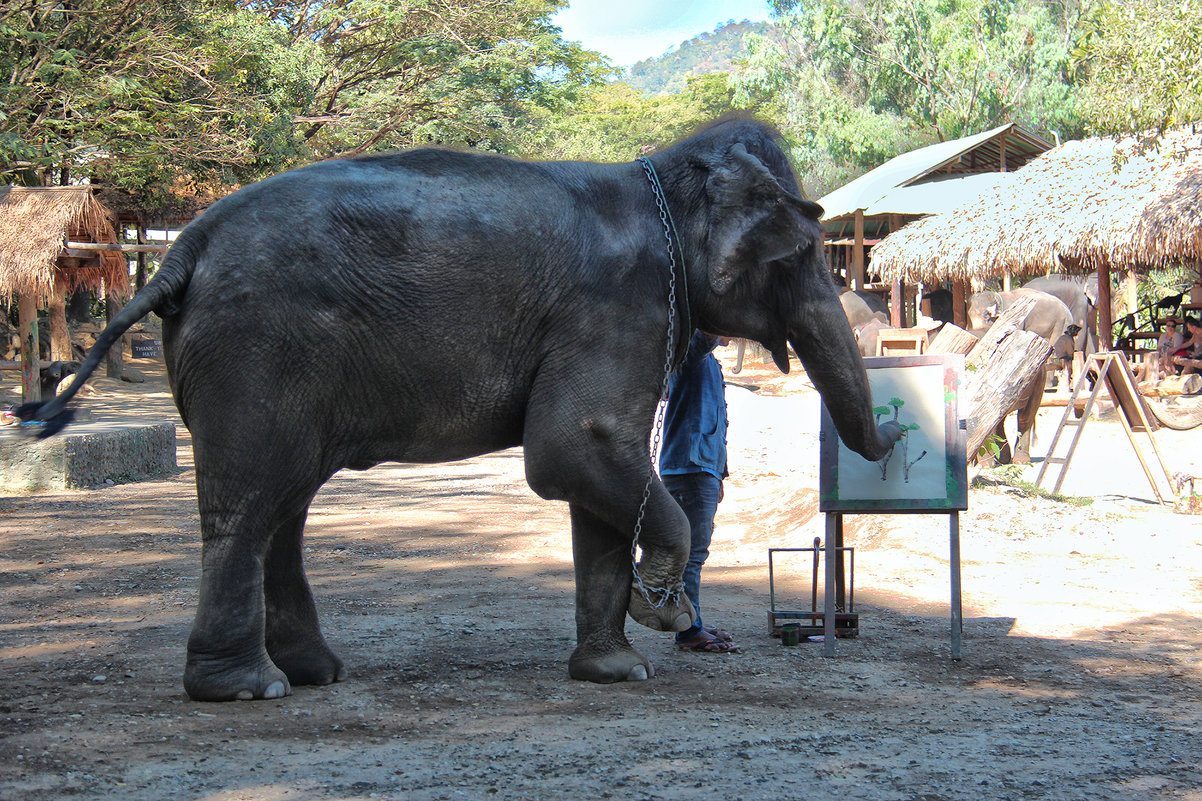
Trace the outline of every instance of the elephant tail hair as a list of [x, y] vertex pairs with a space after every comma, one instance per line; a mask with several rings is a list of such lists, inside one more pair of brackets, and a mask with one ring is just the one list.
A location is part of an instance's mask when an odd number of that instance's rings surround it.
[[195, 263], [196, 245], [189, 239], [183, 237], [169, 251], [162, 266], [151, 281], [131, 299], [98, 336], [67, 389], [51, 400], [22, 404], [14, 410], [14, 415], [24, 422], [44, 422], [37, 434], [38, 439], [54, 435], [70, 423], [75, 413], [65, 407], [102, 362], [108, 350], [131, 327], [153, 310], [165, 317], [178, 313], [181, 301], [189, 283]]

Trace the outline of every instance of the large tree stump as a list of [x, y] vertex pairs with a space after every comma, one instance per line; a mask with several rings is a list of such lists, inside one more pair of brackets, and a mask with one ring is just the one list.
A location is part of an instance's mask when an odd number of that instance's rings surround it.
[[1052, 350], [1051, 344], [1041, 336], [1021, 329], [1023, 322], [1034, 306], [1034, 298], [1023, 298], [1006, 310], [966, 357], [966, 390], [967, 452], [970, 459], [975, 455], [998, 424], [1016, 405], [1024, 390], [1043, 368]]
[[977, 337], [952, 323], [945, 323], [931, 340], [926, 350], [930, 354], [942, 353], [953, 354], [968, 354], [979, 341]]

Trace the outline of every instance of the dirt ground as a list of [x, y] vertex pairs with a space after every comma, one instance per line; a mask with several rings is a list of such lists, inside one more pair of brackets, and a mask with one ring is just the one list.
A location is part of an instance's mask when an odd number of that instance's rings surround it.
[[[861, 515], [847, 518], [861, 633], [824, 659], [819, 643], [786, 648], [768, 635], [768, 547], [807, 547], [823, 530], [817, 507], [817, 397], [800, 371], [787, 378], [751, 367], [729, 388], [731, 472], [702, 589], [706, 620], [734, 633], [743, 653], [723, 656], [674, 652], [671, 637], [628, 623], [628, 634], [656, 665], [651, 681], [601, 687], [569, 680], [565, 663], [574, 645], [573, 582], [566, 506], [538, 499], [524, 484], [520, 450], [438, 466], [389, 465], [335, 476], [313, 504], [306, 536], [307, 565], [328, 640], [348, 662], [349, 680], [268, 702], [191, 703], [181, 689], [184, 648], [196, 600], [200, 544], [189, 438], [180, 425], [178, 475], [90, 490], [0, 497], [0, 799], [257, 800], [288, 799], [783, 799], [880, 801], [1042, 799], [1202, 800], [1202, 657], [1202, 520], [1159, 506], [1117, 421], [1089, 421], [1063, 491], [1094, 500], [1081, 506], [990, 483], [974, 488], [961, 522], [965, 623], [962, 661], [949, 658], [947, 516]], [[148, 384], [109, 387], [83, 403], [97, 419], [177, 420], [158, 363], [138, 359]], [[1156, 441], [1171, 470], [1202, 475], [1202, 431], [1160, 431]], [[808, 607], [808, 564], [782, 555], [775, 569], [778, 608]], [[1061, 410], [1047, 409], [1037, 455], [1044, 453]], [[15, 390], [7, 373], [0, 403]]]

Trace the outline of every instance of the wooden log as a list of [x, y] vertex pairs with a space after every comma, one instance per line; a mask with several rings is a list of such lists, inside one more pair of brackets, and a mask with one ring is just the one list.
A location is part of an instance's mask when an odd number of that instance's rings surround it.
[[1141, 389], [1142, 394], [1153, 397], [1167, 397], [1194, 394], [1202, 390], [1202, 375], [1195, 374], [1177, 376], [1169, 376], [1156, 385]]
[[19, 333], [21, 339], [20, 356], [22, 379], [22, 398], [25, 403], [37, 402], [41, 400], [39, 349], [39, 338], [37, 318], [37, 306], [35, 296], [27, 291], [19, 294], [18, 301]]
[[945, 323], [931, 341], [925, 352], [932, 354], [939, 353], [958, 354], [968, 354], [979, 341], [977, 337], [952, 323]]
[[1006, 310], [966, 357], [966, 390], [967, 452], [970, 458], [975, 455], [1002, 419], [1014, 408], [1026, 387], [1040, 374], [1052, 350], [1051, 344], [1041, 336], [1020, 329], [1024, 320], [1034, 306], [1034, 298], [1023, 298]]

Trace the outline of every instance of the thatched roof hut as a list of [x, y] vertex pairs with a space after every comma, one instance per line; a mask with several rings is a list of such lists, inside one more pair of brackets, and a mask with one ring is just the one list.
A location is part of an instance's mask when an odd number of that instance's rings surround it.
[[1202, 264], [1202, 133], [1189, 129], [1166, 133], [1157, 149], [1141, 152], [1136, 139], [1094, 138], [1066, 143], [1037, 158], [973, 200], [948, 213], [931, 216], [907, 225], [880, 242], [872, 251], [872, 267], [888, 280], [936, 282], [994, 277], [1006, 272], [1017, 275], [1120, 269], [1148, 269], [1172, 263]]
[[41, 188], [0, 187], [0, 295], [9, 300], [15, 295], [28, 295], [44, 301], [56, 295], [82, 287], [97, 288], [104, 282], [110, 291], [125, 294], [128, 290], [128, 262], [125, 253], [118, 252], [78, 253], [67, 249], [67, 242], [116, 243], [117, 237], [106, 208], [96, 200], [90, 186]]

